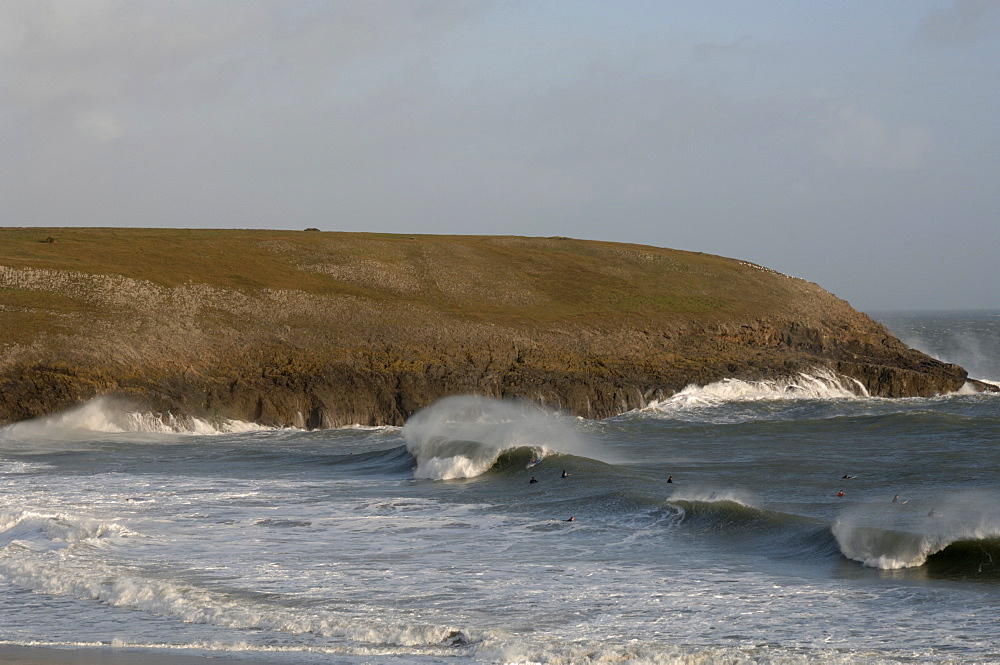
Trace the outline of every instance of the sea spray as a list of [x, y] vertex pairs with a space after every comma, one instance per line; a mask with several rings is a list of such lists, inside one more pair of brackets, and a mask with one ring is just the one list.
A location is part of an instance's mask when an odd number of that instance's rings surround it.
[[727, 379], [702, 386], [690, 385], [668, 399], [651, 402], [646, 410], [659, 410], [680, 407], [714, 406], [719, 404], [743, 401], [761, 401], [815, 399], [823, 400], [836, 399], [848, 399], [868, 396], [867, 390], [855, 379], [837, 375], [826, 370], [817, 370], [812, 373], [801, 373], [793, 377], [764, 381], [747, 381], [736, 379]]
[[205, 420], [193, 417], [176, 416], [169, 413], [155, 413], [136, 410], [128, 402], [108, 397], [100, 397], [55, 415], [9, 425], [0, 429], [0, 442], [7, 444], [14, 442], [37, 441], [70, 441], [90, 438], [95, 432], [110, 434], [132, 433], [208, 435], [249, 432], [272, 429], [250, 423], [225, 419], [213, 424]]
[[997, 332], [1000, 321], [1000, 313], [984, 311], [921, 313], [911, 312], [885, 312], [875, 318], [886, 324], [902, 342], [943, 362], [958, 364], [969, 372], [969, 377], [994, 384], [1000, 380], [1000, 337]]
[[902, 503], [891, 503], [876, 509], [870, 506], [845, 512], [831, 527], [843, 556], [870, 567], [882, 569], [896, 569], [923, 566], [930, 557], [957, 543], [967, 543], [995, 541], [1000, 535], [1000, 499], [995, 492], [971, 491], [933, 499], [931, 510], [924, 511], [929, 503], [923, 502], [918, 510]]
[[409, 451], [416, 459], [415, 477], [441, 480], [475, 477], [489, 470], [505, 452], [520, 448], [531, 449], [533, 457], [540, 458], [555, 452], [597, 457], [596, 445], [576, 434], [564, 417], [526, 403], [496, 400], [477, 396], [453, 396], [442, 400], [414, 415], [403, 428], [402, 434]]
[[[499, 662], [576, 663], [974, 663], [997, 662], [1000, 570], [1000, 538], [975, 537], [974, 527], [989, 527], [1000, 503], [997, 396], [978, 394], [919, 399], [785, 399], [732, 401], [708, 408], [686, 407], [675, 416], [649, 411], [599, 421], [556, 419], [614, 454], [618, 463], [545, 452], [540, 464], [528, 469], [536, 444], [504, 452], [480, 479], [466, 482], [412, 481], [414, 461], [400, 430], [285, 430], [221, 436], [98, 431], [66, 443], [0, 445], [0, 621], [0, 643], [90, 647], [95, 658], [123, 649], [302, 665], [370, 663], [482, 665]], [[838, 520], [859, 527], [946, 536], [960, 523], [969, 534], [911, 568], [881, 572], [844, 557], [831, 529]], [[471, 441], [456, 440], [442, 449], [452, 457]]]
[[642, 409], [625, 414], [627, 419], [632, 417], [666, 419], [688, 422], [710, 422], [714, 424], [730, 424], [766, 420], [798, 419], [808, 412], [808, 417], [828, 417], [851, 408], [846, 405], [869, 404], [875, 403], [862, 384], [852, 378], [837, 375], [825, 369], [818, 369], [811, 372], [770, 380], [752, 381], [730, 378], [704, 385], [690, 385], [666, 399], [652, 401]]

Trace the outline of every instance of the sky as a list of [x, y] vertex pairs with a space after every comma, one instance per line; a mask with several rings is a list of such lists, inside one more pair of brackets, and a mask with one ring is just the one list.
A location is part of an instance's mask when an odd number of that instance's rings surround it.
[[95, 0], [3, 0], [0, 4], [0, 225], [306, 229], [403, 233], [563, 236], [644, 244], [734, 257], [817, 283], [863, 311], [930, 309], [1000, 309], [996, 262], [1000, 241], [1000, 0], [648, 0], [279, 0], [115, 1]]

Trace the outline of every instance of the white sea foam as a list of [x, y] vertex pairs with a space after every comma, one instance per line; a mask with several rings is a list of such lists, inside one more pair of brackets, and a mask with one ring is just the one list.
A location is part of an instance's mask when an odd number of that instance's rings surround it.
[[861, 507], [843, 515], [833, 524], [832, 531], [844, 556], [870, 567], [882, 569], [898, 569], [922, 566], [930, 556], [957, 542], [981, 540], [1000, 536], [1000, 517], [996, 496], [981, 492], [965, 492], [941, 499], [930, 514], [896, 514], [905, 504], [881, 505], [882, 510]]
[[578, 435], [563, 417], [528, 404], [497, 400], [475, 396], [454, 396], [442, 400], [415, 414], [401, 430], [408, 449], [418, 462], [414, 477], [440, 480], [475, 477], [489, 470], [504, 452], [529, 447], [538, 458], [556, 452], [596, 457], [595, 445]]
[[352, 615], [318, 611], [299, 612], [279, 604], [255, 601], [252, 595], [209, 589], [192, 580], [163, 578], [161, 574], [146, 576], [136, 567], [119, 567], [100, 559], [65, 557], [54, 559], [42, 551], [16, 552], [0, 549], [0, 575], [19, 586], [49, 594], [93, 599], [109, 605], [175, 617], [187, 623], [199, 623], [239, 629], [269, 630], [294, 634], [311, 634], [349, 639], [361, 643], [415, 647], [452, 647], [472, 642], [479, 639], [454, 626], [398, 620], [385, 620], [369, 617], [363, 622], [356, 621]]
[[730, 490], [718, 490], [700, 489], [688, 489], [675, 491], [668, 499], [671, 502], [703, 502], [710, 503], [728, 501], [747, 507], [753, 507], [752, 499], [746, 491]]
[[50, 468], [48, 464], [40, 463], [0, 459], [0, 475], [14, 475], [31, 473]]
[[48, 417], [17, 423], [0, 428], [0, 442], [24, 440], [70, 440], [90, 436], [93, 432], [108, 433], [125, 433], [184, 434], [207, 435], [252, 432], [274, 429], [242, 421], [223, 419], [216, 423], [189, 416], [178, 416], [168, 413], [155, 413], [130, 410], [124, 402], [102, 396], [66, 411]]
[[855, 379], [838, 375], [826, 370], [817, 370], [812, 373], [801, 373], [794, 377], [765, 381], [746, 381], [735, 379], [728, 379], [702, 386], [690, 385], [667, 399], [651, 402], [644, 411], [672, 411], [690, 408], [709, 407], [735, 402], [778, 401], [812, 399], [854, 399], [870, 396], [863, 385]]
[[919, 566], [926, 562], [927, 557], [942, 550], [948, 545], [949, 541], [936, 534], [912, 533], [865, 527], [842, 521], [838, 521], [833, 525], [832, 530], [842, 554], [869, 567], [887, 570], [892, 570]]
[[93, 544], [102, 539], [132, 536], [136, 534], [120, 524], [85, 518], [76, 517], [63, 513], [43, 513], [29, 510], [11, 514], [0, 514], [0, 550], [12, 545], [33, 551], [46, 551], [64, 548], [71, 545], [83, 542]]

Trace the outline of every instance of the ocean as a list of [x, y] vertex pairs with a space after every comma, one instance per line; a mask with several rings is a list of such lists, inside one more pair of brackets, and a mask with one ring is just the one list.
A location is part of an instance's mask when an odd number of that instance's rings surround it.
[[[926, 399], [891, 400], [857, 396], [845, 380], [819, 372], [772, 383], [725, 382], [687, 389], [647, 408], [598, 422], [572, 418], [528, 404], [455, 395], [417, 413], [403, 428], [350, 428], [322, 431], [270, 430], [235, 421], [214, 426], [196, 419], [129, 412], [111, 400], [98, 400], [61, 415], [0, 429], [0, 644], [193, 655], [284, 663], [1000, 663], [1000, 395], [965, 392]], [[1000, 382], [1000, 313], [875, 313], [900, 339], [937, 357], [966, 366], [974, 378]]]

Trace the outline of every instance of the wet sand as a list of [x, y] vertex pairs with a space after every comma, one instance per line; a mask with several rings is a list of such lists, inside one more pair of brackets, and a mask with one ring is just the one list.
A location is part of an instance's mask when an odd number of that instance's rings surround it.
[[203, 657], [188, 655], [174, 651], [160, 653], [109, 647], [81, 647], [65, 648], [0, 645], [0, 664], [7, 665], [224, 665], [228, 663], [239, 665], [274, 665], [274, 661], [253, 658], [241, 653], [225, 652], [216, 657]]

